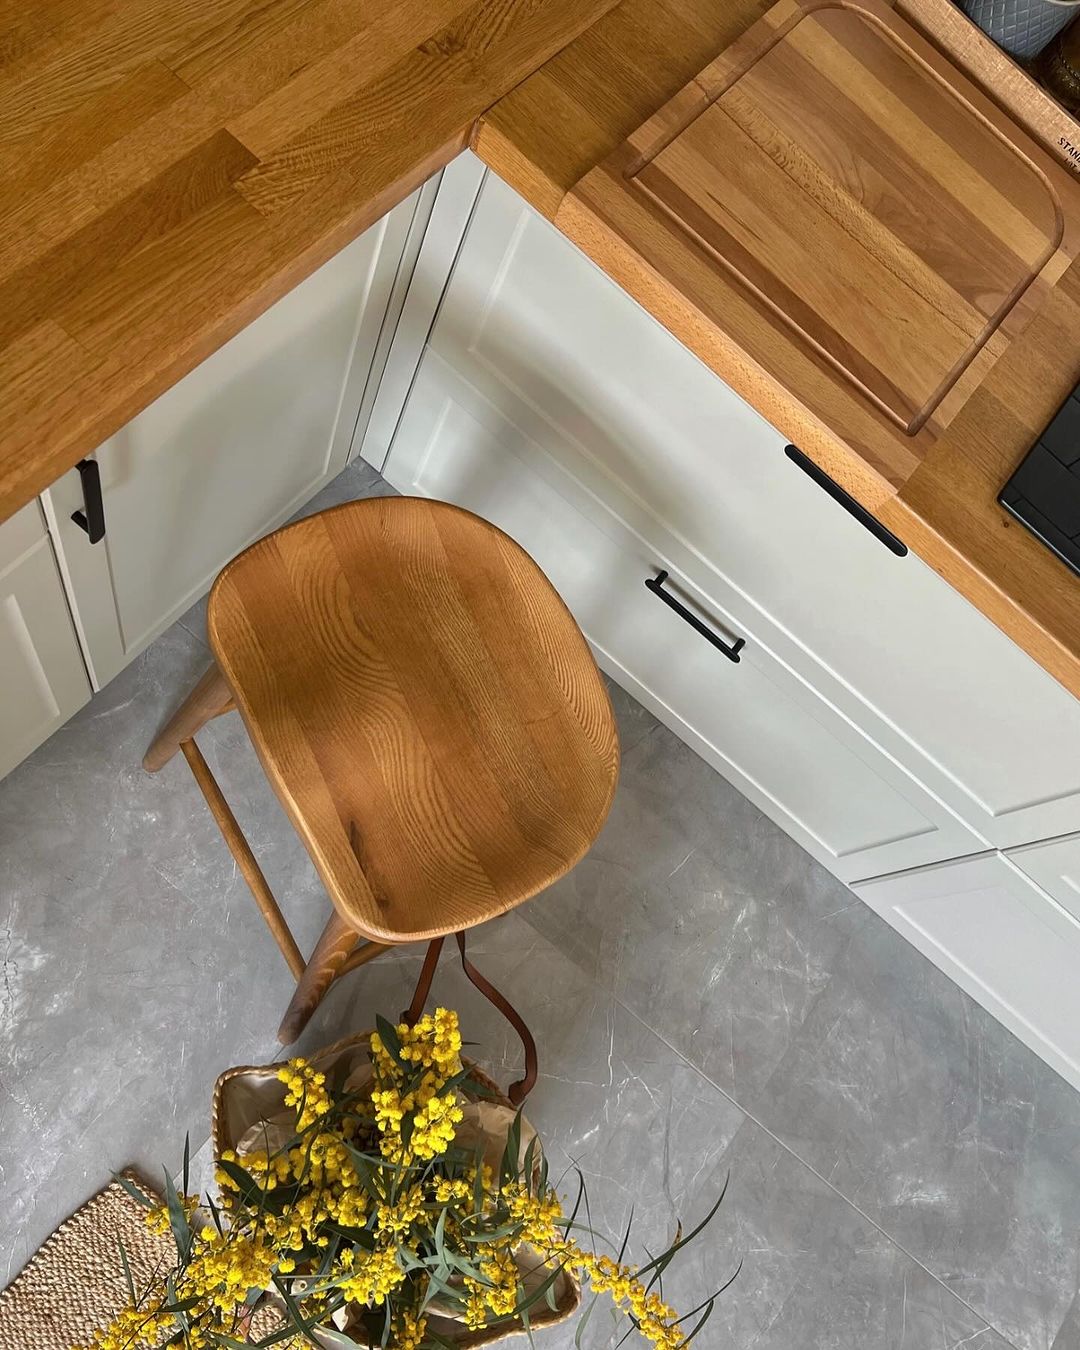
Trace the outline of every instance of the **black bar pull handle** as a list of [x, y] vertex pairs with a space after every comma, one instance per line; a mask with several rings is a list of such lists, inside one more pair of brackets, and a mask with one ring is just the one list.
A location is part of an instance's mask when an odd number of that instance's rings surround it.
[[906, 556], [908, 552], [907, 546], [883, 525], [850, 494], [794, 445], [788, 444], [785, 448], [785, 455], [868, 530], [882, 544], [898, 557]]
[[70, 519], [88, 535], [89, 542], [94, 545], [104, 538], [106, 530], [99, 466], [94, 459], [81, 459], [76, 466], [80, 475], [85, 510], [74, 511]]
[[669, 575], [668, 570], [660, 570], [654, 578], [646, 578], [645, 586], [730, 660], [735, 663], [740, 663], [740, 653], [745, 645], [745, 639], [740, 637], [728, 644], [669, 592], [662, 588]]

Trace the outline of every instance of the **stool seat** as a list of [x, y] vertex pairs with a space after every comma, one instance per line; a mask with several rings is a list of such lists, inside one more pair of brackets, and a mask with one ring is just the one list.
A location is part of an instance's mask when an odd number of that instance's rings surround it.
[[611, 804], [618, 774], [618, 742], [610, 701], [587, 644], [557, 593], [528, 555], [498, 528], [459, 508], [418, 498], [376, 498], [352, 502], [289, 525], [250, 547], [223, 570], [211, 591], [207, 624], [213, 654], [272, 785], [310, 854], [338, 913], [359, 933], [378, 943], [400, 943], [462, 931], [507, 911], [565, 874], [592, 844]]

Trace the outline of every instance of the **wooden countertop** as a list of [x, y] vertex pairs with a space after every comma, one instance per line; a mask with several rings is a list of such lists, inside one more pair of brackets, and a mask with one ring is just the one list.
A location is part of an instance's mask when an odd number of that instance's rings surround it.
[[[25, 503], [470, 142], [495, 171], [552, 220], [568, 190], [769, 8], [769, 0], [398, 0], [371, 7], [352, 0], [124, 0], [42, 0], [32, 8], [0, 0], [0, 379], [0, 520]], [[845, 483], [897, 534], [1080, 697], [1080, 581], [994, 503], [1000, 486], [1080, 376], [1080, 272], [1076, 264], [897, 494], [889, 492], [837, 435], [808, 421], [783, 388], [734, 354], [713, 352], [660, 306], [634, 269], [604, 257], [607, 269], [780, 429]]]
[[[588, 249], [599, 263], [786, 436], [820, 463], [888, 527], [1076, 695], [1080, 697], [1080, 579], [996, 504], [997, 493], [1080, 378], [1080, 261], [1072, 265], [1036, 317], [1012, 344], [898, 492], [826, 427], [810, 418], [786, 391], [736, 352], [724, 351], [670, 308], [646, 271], [598, 242]], [[625, 0], [491, 110], [482, 121], [473, 143], [480, 157], [551, 220], [570, 189], [772, 6], [770, 0]], [[918, 0], [904, 0], [903, 11], [913, 23]]]

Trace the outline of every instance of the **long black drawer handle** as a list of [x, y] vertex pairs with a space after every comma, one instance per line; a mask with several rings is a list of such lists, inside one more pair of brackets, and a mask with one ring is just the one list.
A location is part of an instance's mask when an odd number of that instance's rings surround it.
[[662, 588], [669, 575], [668, 570], [660, 570], [656, 577], [645, 579], [645, 586], [730, 660], [735, 663], [740, 663], [740, 653], [745, 645], [745, 639], [740, 637], [730, 644], [725, 642], [670, 593]]
[[85, 510], [77, 510], [71, 515], [71, 520], [88, 535], [89, 543], [95, 544], [104, 538], [106, 530], [99, 466], [94, 459], [81, 459], [76, 466], [80, 475]]
[[887, 548], [898, 557], [907, 556], [908, 547], [885, 527], [851, 495], [794, 445], [789, 444], [785, 448], [786, 455], [830, 496], [835, 500]]

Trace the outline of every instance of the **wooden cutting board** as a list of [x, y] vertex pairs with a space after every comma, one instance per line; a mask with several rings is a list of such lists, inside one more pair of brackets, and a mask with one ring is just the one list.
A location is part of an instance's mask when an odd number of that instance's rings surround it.
[[893, 491], [905, 481], [1014, 337], [1042, 305], [1078, 249], [1080, 185], [889, 6], [876, 0], [847, 3], [783, 0], [573, 189], [559, 209], [558, 223], [663, 318], [738, 388], [766, 377], [779, 386], [778, 411], [789, 401], [802, 418], [851, 444]]

